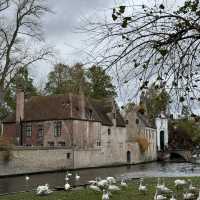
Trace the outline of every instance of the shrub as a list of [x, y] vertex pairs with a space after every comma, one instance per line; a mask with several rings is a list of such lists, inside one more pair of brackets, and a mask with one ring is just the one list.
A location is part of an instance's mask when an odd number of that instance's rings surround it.
[[2, 157], [5, 163], [6, 162], [7, 162], [11, 159], [12, 155], [12, 144], [10, 140], [6, 137], [2, 136], [0, 136], [0, 150], [2, 153]]
[[149, 145], [149, 141], [145, 138], [141, 136], [138, 136], [135, 141], [139, 144], [140, 150], [142, 153], [143, 153], [148, 150]]

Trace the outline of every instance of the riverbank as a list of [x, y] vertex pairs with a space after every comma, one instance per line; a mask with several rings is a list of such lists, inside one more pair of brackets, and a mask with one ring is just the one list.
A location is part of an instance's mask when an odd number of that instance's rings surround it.
[[[18, 194], [0, 196], [0, 200], [28, 200], [26, 199], [33, 200], [65, 200], [75, 200], [79, 199], [84, 200], [97, 200], [101, 199], [102, 194], [97, 192], [92, 191], [88, 189], [81, 188], [79, 189], [77, 188], [71, 191], [56, 191], [49, 195], [45, 197], [36, 196], [35, 192], [31, 192], [17, 193]], [[145, 178], [143, 182], [147, 185], [148, 191], [146, 195], [139, 193], [138, 188], [139, 184], [138, 180], [132, 180], [128, 182], [128, 187], [123, 189], [120, 190], [122, 191], [117, 192], [113, 192], [111, 199], [114, 200], [128, 200], [132, 199], [137, 200], [148, 200], [153, 199], [155, 191], [155, 186], [157, 183], [157, 178]], [[183, 191], [181, 190], [177, 193], [174, 184], [174, 180], [178, 178], [165, 178], [165, 183], [167, 187], [173, 190], [177, 194], [176, 198], [178, 200], [182, 200], [182, 193]], [[197, 186], [199, 189], [200, 183], [200, 177], [190, 177], [194, 186]], [[186, 180], [189, 178], [180, 178]]]

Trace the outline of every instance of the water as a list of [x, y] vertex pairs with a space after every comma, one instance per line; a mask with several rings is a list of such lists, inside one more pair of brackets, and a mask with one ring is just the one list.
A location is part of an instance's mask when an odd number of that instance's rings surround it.
[[[87, 181], [95, 179], [97, 177], [103, 178], [109, 176], [113, 176], [119, 179], [123, 178], [121, 177], [128, 178], [151, 177], [161, 177], [190, 176], [200, 176], [200, 165], [196, 164], [187, 163], [181, 162], [183, 163], [173, 163], [153, 162], [153, 163], [134, 165], [129, 166], [113, 167], [108, 168], [88, 169], [81, 170], [77, 171], [73, 171], [73, 176], [70, 184], [78, 184], [76, 185], [87, 183]], [[64, 179], [66, 172], [55, 172], [51, 173], [38, 174], [30, 175], [30, 179], [27, 183], [25, 180], [25, 176], [10, 177], [4, 178], [0, 178], [0, 194], [5, 193], [15, 192], [33, 189], [36, 189], [37, 186], [47, 183], [49, 184], [51, 188], [58, 186], [63, 186], [65, 182]], [[76, 172], [81, 176], [80, 181], [76, 182], [73, 178]]]

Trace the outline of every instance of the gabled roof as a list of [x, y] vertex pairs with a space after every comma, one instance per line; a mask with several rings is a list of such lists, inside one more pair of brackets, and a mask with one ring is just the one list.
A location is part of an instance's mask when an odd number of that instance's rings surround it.
[[[83, 118], [83, 113], [81, 109], [82, 99], [80, 95], [73, 95], [65, 94], [67, 95], [47, 96], [35, 96], [30, 98], [29, 100], [25, 101], [24, 110], [24, 117], [23, 121], [26, 122], [39, 121], [62, 120], [68, 119], [87, 120], [95, 121], [100, 122], [104, 125], [113, 126], [112, 119], [110, 119], [109, 115], [112, 111], [112, 104], [104, 103], [104, 100], [97, 100], [86, 98], [84, 98], [85, 112], [85, 118]], [[116, 115], [117, 121], [117, 126], [125, 127], [125, 123], [124, 120], [118, 110]], [[16, 114], [13, 113], [5, 119], [3, 123], [14, 123]], [[91, 119], [90, 112], [92, 112], [92, 117]]]

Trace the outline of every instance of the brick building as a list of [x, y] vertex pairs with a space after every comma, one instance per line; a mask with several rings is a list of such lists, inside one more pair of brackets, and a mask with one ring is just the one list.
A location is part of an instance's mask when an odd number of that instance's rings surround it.
[[77, 148], [92, 148], [101, 146], [101, 132], [102, 128], [106, 129], [107, 135], [114, 134], [111, 129], [112, 127], [125, 129], [125, 123], [117, 108], [116, 104], [112, 99], [101, 101], [87, 98], [82, 95], [74, 95], [70, 94], [53, 96], [36, 96], [32, 97], [28, 100], [24, 100], [24, 93], [18, 90], [16, 98], [16, 113], [13, 113], [4, 120], [3, 125], [3, 132], [4, 136], [11, 138], [16, 145], [25, 146], [64, 146], [68, 148], [72, 147]]

